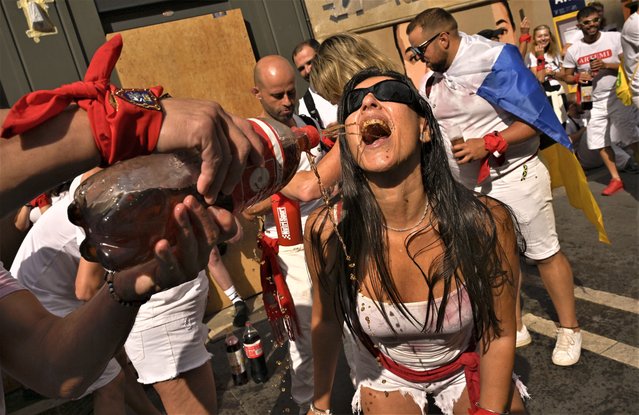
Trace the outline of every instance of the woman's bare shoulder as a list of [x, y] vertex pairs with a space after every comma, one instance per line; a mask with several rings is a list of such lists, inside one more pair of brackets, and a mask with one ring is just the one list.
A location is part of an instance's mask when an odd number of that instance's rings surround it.
[[309, 216], [306, 222], [305, 229], [305, 236], [313, 240], [319, 240], [323, 242], [330, 240], [335, 233], [335, 228], [339, 222], [338, 205], [334, 204], [330, 206], [323, 205], [314, 210]]

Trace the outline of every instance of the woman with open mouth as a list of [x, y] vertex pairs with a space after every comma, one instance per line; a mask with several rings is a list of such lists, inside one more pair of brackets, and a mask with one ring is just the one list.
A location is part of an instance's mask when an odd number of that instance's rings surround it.
[[442, 137], [430, 108], [407, 77], [396, 72], [370, 68], [357, 73], [344, 88], [337, 115], [343, 127], [340, 136], [342, 182], [340, 194], [310, 216], [305, 234], [307, 262], [314, 280], [313, 321], [312, 325], [315, 375], [315, 394], [309, 414], [328, 414], [334, 374], [341, 344], [343, 322], [361, 346], [355, 363], [357, 383], [352, 403], [353, 412], [419, 414], [429, 413], [429, 400], [445, 414], [459, 413], [488, 414], [525, 412], [520, 394], [526, 395], [525, 387], [513, 375], [516, 329], [514, 316], [517, 281], [519, 274], [517, 227], [508, 208], [492, 198], [477, 195], [452, 179]]

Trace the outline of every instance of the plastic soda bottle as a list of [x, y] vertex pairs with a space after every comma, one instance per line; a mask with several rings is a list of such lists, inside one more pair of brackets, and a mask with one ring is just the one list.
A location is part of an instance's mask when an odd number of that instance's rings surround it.
[[242, 385], [248, 383], [248, 375], [244, 355], [242, 352], [242, 347], [239, 340], [229, 327], [225, 340], [227, 357], [229, 362], [232, 378], [235, 385]]
[[250, 368], [251, 376], [255, 383], [265, 383], [268, 377], [268, 371], [259, 333], [253, 326], [251, 322], [247, 320], [243, 338], [243, 343], [244, 351], [248, 360], [248, 364]]
[[[106, 269], [118, 271], [146, 261], [153, 257], [153, 247], [158, 240], [165, 238], [174, 244], [177, 226], [170, 216], [174, 206], [188, 194], [198, 195], [196, 186], [201, 160], [197, 152], [186, 153], [156, 154], [138, 157], [118, 163], [93, 175], [78, 187], [68, 211], [70, 222], [84, 229], [86, 236], [80, 247], [81, 255], [89, 261], [101, 263]], [[310, 126], [292, 129], [272, 119], [249, 119], [254, 129], [264, 141], [264, 166], [250, 165], [246, 167], [239, 183], [232, 194], [232, 209], [237, 212], [276, 193], [289, 182], [297, 170], [302, 152], [309, 151], [319, 144], [319, 134], [315, 128]]]

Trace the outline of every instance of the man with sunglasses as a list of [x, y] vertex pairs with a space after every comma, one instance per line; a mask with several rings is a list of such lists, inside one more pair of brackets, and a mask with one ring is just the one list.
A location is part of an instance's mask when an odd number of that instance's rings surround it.
[[583, 32], [583, 38], [577, 41], [567, 49], [563, 64], [566, 83], [572, 84], [582, 83], [592, 81], [593, 89], [592, 96], [593, 106], [587, 118], [587, 143], [590, 150], [598, 150], [605, 165], [611, 176], [609, 184], [601, 193], [605, 196], [610, 196], [623, 189], [623, 183], [615, 163], [615, 155], [611, 147], [611, 137], [618, 139], [622, 147], [635, 146], [639, 139], [636, 126], [637, 113], [633, 107], [627, 107], [616, 97], [616, 82], [620, 61], [619, 57], [622, 53], [620, 32], [601, 32], [600, 27], [600, 19], [597, 9], [593, 7], [585, 7], [577, 13], [578, 28]]
[[[537, 262], [541, 277], [556, 308], [560, 324], [557, 343], [552, 356], [553, 363], [563, 366], [574, 365], [580, 357], [581, 337], [575, 311], [574, 288], [571, 266], [560, 248], [555, 227], [549, 173], [538, 158], [539, 138], [537, 130], [542, 131], [558, 142], [570, 148], [569, 140], [534, 76], [525, 66], [517, 49], [511, 45], [492, 42], [478, 35], [470, 36], [458, 31], [457, 23], [451, 14], [440, 8], [431, 8], [417, 15], [407, 27], [407, 34], [415, 52], [433, 71], [423, 92], [429, 101], [449, 146], [449, 162], [452, 171], [466, 187], [490, 196], [510, 205], [515, 213], [526, 241], [526, 256]], [[525, 327], [518, 321], [517, 341], [520, 346], [530, 342], [530, 337]]]

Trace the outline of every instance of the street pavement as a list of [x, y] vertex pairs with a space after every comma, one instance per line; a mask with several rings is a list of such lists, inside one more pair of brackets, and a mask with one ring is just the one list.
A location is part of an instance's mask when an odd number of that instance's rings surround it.
[[[598, 242], [596, 230], [580, 212], [569, 205], [563, 187], [554, 191], [554, 204], [558, 232], [562, 248], [570, 261], [574, 272], [577, 314], [584, 334], [583, 350], [580, 361], [572, 367], [559, 367], [551, 364], [556, 315], [535, 267], [526, 264], [522, 289], [523, 315], [533, 340], [530, 345], [517, 349], [515, 371], [527, 386], [532, 398], [525, 405], [531, 415], [576, 414], [639, 414], [639, 378], [639, 287], [638, 272], [639, 176], [622, 174], [626, 189], [610, 197], [599, 196], [610, 178], [604, 168], [586, 172], [590, 187], [600, 206], [611, 245]], [[297, 414], [299, 409], [290, 398], [290, 381], [286, 346], [275, 347], [259, 296], [250, 300], [254, 311], [251, 318], [261, 335], [267, 358], [270, 376], [266, 384], [233, 385], [224, 348], [224, 329], [232, 324], [232, 308], [223, 310], [208, 322], [211, 332], [207, 346], [212, 355], [220, 415]], [[349, 414], [353, 388], [348, 377], [348, 368], [342, 355], [335, 381], [332, 408], [335, 414]], [[40, 413], [51, 414], [91, 413], [86, 401], [82, 410], [79, 403], [66, 403]], [[41, 412], [26, 408], [13, 410], [8, 412], [21, 415]], [[159, 404], [157, 397], [149, 388], [149, 395]]]

